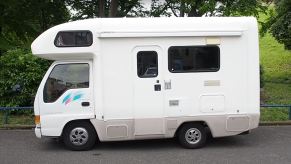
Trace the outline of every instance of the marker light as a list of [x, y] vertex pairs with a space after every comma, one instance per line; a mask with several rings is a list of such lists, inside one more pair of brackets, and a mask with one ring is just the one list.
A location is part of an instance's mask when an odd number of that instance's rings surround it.
[[40, 115], [35, 115], [35, 124], [38, 125], [40, 124]]

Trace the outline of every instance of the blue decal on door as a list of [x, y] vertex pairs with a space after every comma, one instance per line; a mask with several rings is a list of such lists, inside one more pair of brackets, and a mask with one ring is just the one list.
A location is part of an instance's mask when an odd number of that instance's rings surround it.
[[77, 100], [81, 98], [83, 94], [79, 93], [80, 94], [76, 94], [73, 98], [73, 101]]
[[77, 92], [73, 93], [68, 93], [64, 98], [62, 102], [62, 103], [66, 105], [70, 103], [71, 102], [75, 101], [83, 97], [84, 94], [80, 92]]
[[[69, 94], [65, 96], [62, 102], [63, 103], [68, 102], [69, 102], [71, 97], [71, 93], [69, 93]], [[67, 104], [68, 103], [66, 103], [66, 104]]]

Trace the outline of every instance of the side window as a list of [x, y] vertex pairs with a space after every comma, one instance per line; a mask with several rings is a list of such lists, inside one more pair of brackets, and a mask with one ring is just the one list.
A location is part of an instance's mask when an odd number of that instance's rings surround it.
[[62, 31], [58, 33], [55, 39], [55, 41], [54, 43], [56, 47], [87, 47], [92, 45], [93, 39], [92, 33], [89, 31]]
[[158, 75], [158, 57], [157, 52], [153, 51], [141, 51], [137, 53], [137, 73], [138, 77], [143, 78], [157, 77]]
[[80, 88], [88, 88], [89, 86], [89, 64], [75, 63], [77, 64], [60, 64], [55, 66], [51, 72], [45, 84], [44, 90], [43, 93], [43, 98], [45, 103], [50, 103], [56, 101], [65, 91], [69, 89]]
[[170, 72], [175, 73], [199, 72], [216, 72], [219, 70], [220, 66], [220, 50], [218, 46], [174, 46], [169, 48], [168, 53], [169, 62], [168, 63], [168, 68]]

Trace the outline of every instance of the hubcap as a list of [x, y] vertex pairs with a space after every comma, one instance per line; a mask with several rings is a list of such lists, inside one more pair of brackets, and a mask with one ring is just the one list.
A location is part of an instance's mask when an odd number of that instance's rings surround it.
[[196, 128], [190, 128], [190, 130], [189, 128], [185, 134], [185, 137], [186, 141], [190, 144], [194, 144], [198, 143], [201, 139], [201, 134], [200, 130], [199, 130]]
[[86, 129], [81, 127], [76, 127], [78, 128], [75, 128], [71, 131], [70, 136], [70, 140], [74, 145], [79, 146], [86, 144], [88, 140], [88, 133]]

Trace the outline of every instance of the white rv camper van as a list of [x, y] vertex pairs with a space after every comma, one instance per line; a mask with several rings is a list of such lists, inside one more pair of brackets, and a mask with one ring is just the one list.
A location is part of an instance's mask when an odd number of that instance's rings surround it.
[[259, 66], [258, 29], [256, 19], [251, 17], [236, 17], [224, 18], [121, 18], [91, 19], [66, 23], [53, 27], [42, 34], [31, 44], [33, 54], [39, 57], [55, 61], [48, 70], [41, 82], [35, 98], [34, 108], [36, 125], [35, 133], [38, 138], [45, 137], [62, 137], [66, 146], [74, 150], [85, 150], [93, 147], [96, 140], [107, 141], [133, 140], [177, 137], [182, 145], [187, 148], [200, 148], [206, 143], [206, 134], [205, 129], [209, 129], [213, 137], [219, 137], [237, 135], [258, 127], [260, 113], [259, 108]]

